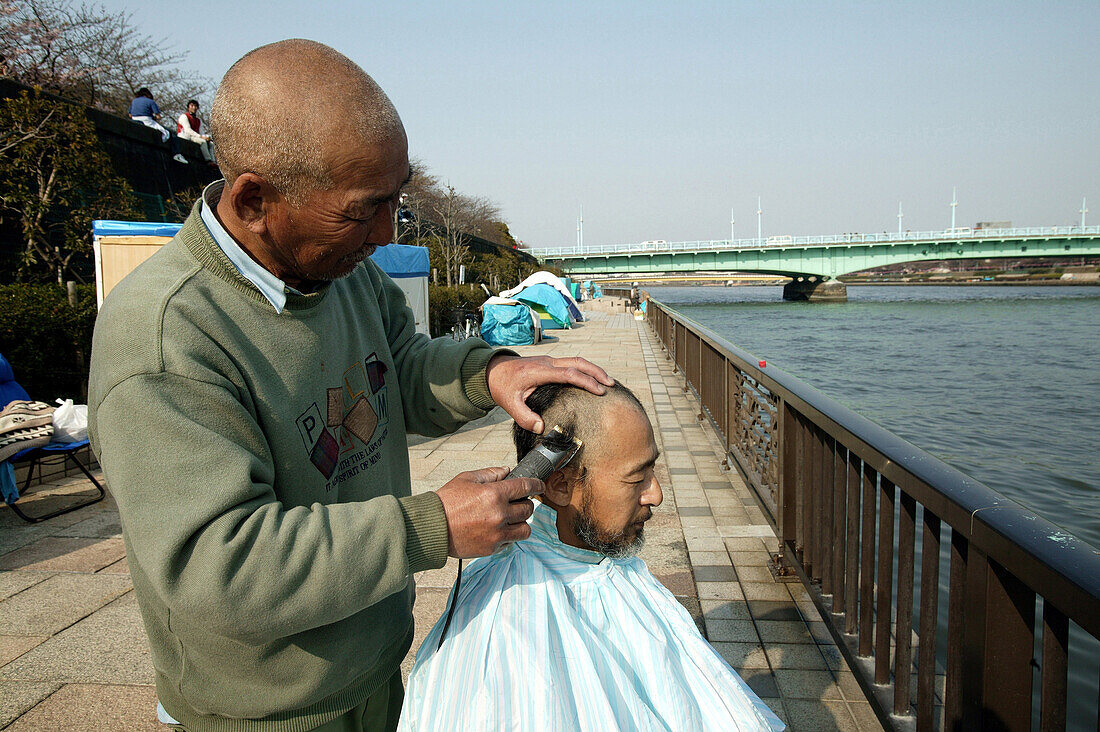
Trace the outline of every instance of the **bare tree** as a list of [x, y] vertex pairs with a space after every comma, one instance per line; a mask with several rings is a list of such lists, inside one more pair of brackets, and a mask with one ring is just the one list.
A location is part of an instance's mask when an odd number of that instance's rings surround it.
[[462, 229], [464, 223], [460, 196], [452, 186], [447, 185], [442, 196], [434, 205], [434, 212], [438, 217], [442, 226], [442, 231], [438, 239], [445, 274], [446, 286], [451, 286], [457, 281], [460, 267], [469, 252]]
[[152, 88], [164, 110], [183, 110], [189, 98], [209, 95], [212, 88], [211, 80], [183, 72], [178, 66], [186, 59], [187, 53], [176, 51], [165, 41], [142, 34], [132, 23], [132, 13], [108, 11], [104, 6], [84, 4], [75, 5], [69, 0], [0, 0], [0, 74], [16, 80], [110, 112], [125, 114], [135, 91], [142, 86]]
[[434, 204], [434, 210], [442, 230], [438, 238], [448, 287], [456, 283], [461, 266], [468, 261], [470, 236], [482, 234], [491, 222], [499, 218], [499, 210], [486, 199], [459, 194], [452, 185], [447, 185], [442, 190], [442, 194]]
[[428, 237], [435, 228], [432, 218], [439, 195], [439, 179], [430, 173], [421, 161], [415, 159], [410, 162], [411, 175], [408, 183], [404, 186], [402, 203], [395, 212], [395, 243], [420, 242]]

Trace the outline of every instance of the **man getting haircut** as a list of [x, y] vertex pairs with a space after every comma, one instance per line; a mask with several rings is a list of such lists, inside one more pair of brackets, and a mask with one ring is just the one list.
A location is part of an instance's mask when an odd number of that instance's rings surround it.
[[[570, 462], [547, 478], [530, 520], [531, 538], [505, 546], [489, 557], [474, 560], [464, 572], [452, 622], [444, 638], [445, 619], [439, 620], [422, 643], [410, 678], [399, 730], [778, 730], [785, 726], [704, 640], [689, 614], [635, 555], [643, 543], [644, 527], [663, 498], [654, 470], [658, 452], [650, 422], [634, 393], [617, 382], [598, 398], [575, 388], [548, 385], [536, 388], [526, 402], [548, 428], [556, 425], [583, 445]], [[519, 459], [535, 446], [540, 436], [517, 425], [512, 429]]]

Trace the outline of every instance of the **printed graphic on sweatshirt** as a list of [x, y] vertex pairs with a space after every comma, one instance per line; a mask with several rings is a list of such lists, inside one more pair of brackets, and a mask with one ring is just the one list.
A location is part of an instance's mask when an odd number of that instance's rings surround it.
[[323, 407], [315, 401], [297, 417], [297, 425], [310, 460], [326, 479], [329, 488], [357, 474], [379, 459], [378, 450], [388, 433], [388, 395], [385, 381], [386, 365], [373, 353], [363, 361], [354, 363], [343, 372], [341, 385], [327, 388]]

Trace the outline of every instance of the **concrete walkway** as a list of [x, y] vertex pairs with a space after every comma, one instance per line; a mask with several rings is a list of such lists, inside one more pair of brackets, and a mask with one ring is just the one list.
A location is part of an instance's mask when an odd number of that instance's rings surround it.
[[[774, 535], [739, 475], [720, 470], [722, 450], [716, 437], [696, 419], [698, 407], [645, 325], [624, 312], [591, 312], [589, 321], [570, 331], [554, 331], [555, 340], [517, 350], [560, 357], [582, 355], [604, 367], [638, 394], [654, 421], [662, 456], [656, 470], [666, 498], [647, 528], [647, 544], [641, 555], [655, 575], [677, 596], [718, 651], [794, 730], [874, 730], [881, 729], [802, 586], [775, 582], [767, 568], [768, 552], [776, 548]], [[110, 497], [100, 504], [30, 527], [5, 507], [0, 510], [0, 729], [164, 730], [155, 720], [153, 674], [126, 564], [117, 511]], [[508, 417], [498, 410], [451, 436], [432, 440], [409, 437], [414, 492], [433, 490], [463, 470], [515, 463]], [[453, 559], [444, 569], [418, 574], [417, 631], [413, 652], [443, 610], [456, 571]], [[54, 479], [22, 498], [32, 513], [89, 487], [85, 480], [73, 477]], [[412, 653], [402, 667], [408, 674]]]

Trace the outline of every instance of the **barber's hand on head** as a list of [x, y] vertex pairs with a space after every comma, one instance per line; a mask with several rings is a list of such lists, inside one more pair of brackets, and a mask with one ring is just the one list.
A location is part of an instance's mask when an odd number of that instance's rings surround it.
[[448, 523], [449, 539], [448, 554], [453, 557], [466, 558], [486, 556], [496, 551], [502, 544], [527, 539], [531, 530], [525, 521], [533, 514], [533, 503], [527, 496], [542, 493], [544, 489], [542, 481], [530, 478], [505, 479], [509, 472], [509, 468], [497, 467], [461, 473], [436, 491], [442, 502]]
[[611, 386], [614, 382], [602, 368], [580, 357], [568, 358], [551, 358], [546, 356], [520, 357], [499, 353], [491, 359], [486, 370], [489, 389], [493, 400], [499, 405], [523, 428], [541, 435], [544, 427], [541, 417], [526, 406], [526, 400], [538, 386], [551, 383], [566, 383], [582, 388], [596, 395], [604, 395], [606, 386]]

